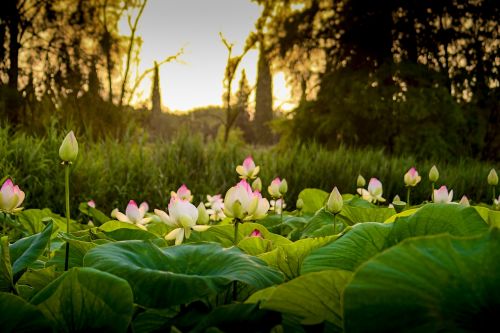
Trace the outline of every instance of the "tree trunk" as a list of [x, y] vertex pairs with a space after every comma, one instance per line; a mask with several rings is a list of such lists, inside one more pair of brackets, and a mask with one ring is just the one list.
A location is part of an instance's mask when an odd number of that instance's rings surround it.
[[272, 77], [268, 60], [263, 46], [261, 41], [258, 64], [257, 83], [256, 89], [255, 124], [255, 131], [258, 142], [263, 143], [269, 143], [273, 141], [272, 134], [269, 125], [269, 121], [271, 121], [273, 117], [273, 111], [272, 106], [273, 102], [272, 89]]

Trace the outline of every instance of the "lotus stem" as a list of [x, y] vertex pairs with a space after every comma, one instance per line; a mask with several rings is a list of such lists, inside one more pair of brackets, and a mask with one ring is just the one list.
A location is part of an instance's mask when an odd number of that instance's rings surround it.
[[433, 181], [431, 184], [431, 202], [434, 202], [434, 196], [435, 184]]
[[410, 199], [411, 187], [408, 186], [407, 191], [407, 206], [409, 207], [411, 206]]
[[336, 229], [336, 218], [337, 214], [333, 214], [333, 219], [334, 233], [335, 235]]
[[495, 186], [492, 186], [493, 204], [496, 198], [496, 191]]
[[[69, 233], [70, 215], [69, 193], [69, 180], [70, 164], [67, 162], [65, 162], [65, 192], [66, 214], [66, 232]], [[67, 271], [69, 266], [69, 243], [67, 240], [66, 244], [65, 253], [65, 271]]]
[[238, 231], [239, 219], [235, 219], [234, 222], [234, 245], [236, 246], [238, 243]]

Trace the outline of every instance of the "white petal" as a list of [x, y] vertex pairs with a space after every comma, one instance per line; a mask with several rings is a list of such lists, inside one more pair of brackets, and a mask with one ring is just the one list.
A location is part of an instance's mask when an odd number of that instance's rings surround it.
[[205, 231], [211, 227], [207, 225], [196, 225], [192, 227], [193, 230], [198, 231], [200, 232]]
[[165, 236], [166, 241], [167, 240], [171, 240], [176, 238], [179, 232], [184, 231], [180, 228], [177, 228], [173, 230]]

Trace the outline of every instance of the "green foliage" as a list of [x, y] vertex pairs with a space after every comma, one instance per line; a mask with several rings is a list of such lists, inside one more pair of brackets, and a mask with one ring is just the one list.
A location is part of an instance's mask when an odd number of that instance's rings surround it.
[[28, 333], [33, 332], [45, 332], [50, 331], [51, 327], [48, 320], [47, 320], [39, 309], [21, 298], [12, 294], [0, 292], [0, 327], [2, 328], [2, 332], [24, 332]]
[[[234, 168], [250, 153], [262, 170], [260, 175], [265, 186], [277, 176], [288, 179], [289, 191], [285, 199], [289, 208], [293, 208], [300, 192], [305, 188], [321, 189], [329, 193], [335, 184], [342, 193], [356, 193], [356, 177], [360, 173], [367, 178], [375, 176], [383, 182], [384, 197], [390, 199], [397, 194], [404, 198], [403, 173], [414, 165], [424, 176], [433, 164], [437, 165], [441, 174], [438, 185], [445, 184], [454, 190], [455, 198], [459, 198], [465, 193], [472, 202], [490, 201], [490, 192], [485, 179], [492, 165], [464, 159], [451, 163], [438, 160], [417, 160], [412, 157], [389, 157], [381, 151], [371, 150], [356, 150], [340, 147], [332, 151], [314, 144], [294, 145], [282, 149], [241, 146], [229, 143], [225, 148], [216, 142], [205, 142], [198, 136], [183, 135], [170, 142], [161, 140], [148, 141], [145, 137], [132, 139], [124, 143], [112, 139], [91, 143], [84, 137], [78, 139], [81, 144], [81, 153], [72, 170], [70, 200], [76, 203], [94, 200], [98, 209], [108, 216], [114, 208], [124, 209], [129, 200], [147, 201], [151, 207], [166, 207], [170, 193], [184, 183], [192, 190], [196, 202], [204, 200], [206, 194], [223, 193], [238, 181]], [[60, 143], [66, 133], [53, 131], [45, 137], [33, 137], [4, 127], [0, 129], [0, 168], [4, 176], [9, 174], [27, 195], [23, 207], [36, 208], [46, 207], [57, 213], [64, 212], [64, 174], [57, 154]], [[430, 184], [425, 176], [412, 193], [414, 203], [430, 199]], [[312, 194], [305, 199], [317, 202], [308, 209], [312, 214], [322, 205], [321, 198], [317, 199]], [[81, 219], [83, 214], [77, 210], [78, 205], [72, 205], [73, 210], [71, 216]], [[42, 226], [34, 226], [33, 232], [39, 232]]]

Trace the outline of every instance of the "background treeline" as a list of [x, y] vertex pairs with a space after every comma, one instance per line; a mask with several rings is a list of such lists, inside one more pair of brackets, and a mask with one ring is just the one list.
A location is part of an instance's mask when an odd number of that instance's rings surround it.
[[[139, 60], [141, 39], [135, 31], [148, 0], [8, 0], [0, 12], [0, 118], [18, 130], [26, 129], [42, 134], [50, 127], [66, 128], [71, 127], [93, 140], [109, 137], [120, 139], [146, 131], [150, 138], [169, 137], [179, 128], [187, 126], [205, 137], [220, 137], [227, 139], [230, 128], [240, 127], [242, 137], [249, 142], [267, 144], [276, 142], [276, 136], [270, 132], [270, 126], [276, 130], [284, 147], [297, 142], [317, 142], [330, 148], [351, 147], [383, 149], [389, 154], [449, 160], [465, 156], [486, 160], [500, 160], [499, 45], [500, 7], [497, 0], [388, 0], [380, 1], [358, 0], [253, 0], [264, 8], [247, 40], [244, 53], [239, 55], [229, 53], [224, 82], [226, 89], [223, 106], [184, 116], [167, 115], [161, 112], [162, 101], [159, 91], [158, 67], [182, 55], [182, 49], [175, 55], [157, 55], [162, 60], [143, 73], [131, 74]], [[283, 70], [299, 104], [288, 116], [280, 116], [272, 107], [272, 74]], [[240, 82], [232, 82], [239, 63], [249, 49], [259, 49], [257, 82], [253, 88], [243, 76]], [[137, 109], [129, 106], [140, 80], [154, 78], [151, 104]], [[128, 21], [129, 31], [118, 31], [119, 20]], [[255, 107], [247, 100], [255, 88]]]
[[[342, 193], [356, 193], [356, 178], [360, 172], [367, 180], [375, 176], [383, 182], [384, 197], [390, 202], [397, 193], [403, 199], [406, 194], [403, 179], [404, 173], [412, 166], [416, 166], [422, 177], [422, 181], [412, 192], [412, 203], [419, 203], [430, 198], [430, 184], [426, 175], [435, 161], [417, 161], [413, 158], [389, 157], [380, 150], [367, 149], [357, 150], [340, 147], [334, 151], [328, 150], [317, 144], [294, 145], [282, 151], [277, 147], [252, 149], [233, 140], [223, 147], [217, 140], [205, 144], [200, 135], [193, 135], [188, 131], [182, 131], [174, 140], [150, 142], [146, 135], [142, 137], [128, 138], [123, 143], [110, 138], [95, 144], [79, 136], [80, 153], [71, 174], [71, 202], [85, 202], [93, 198], [99, 209], [109, 214], [113, 208], [124, 209], [130, 199], [138, 201], [147, 201], [152, 208], [167, 207], [171, 189], [176, 190], [184, 183], [192, 190], [195, 202], [206, 201], [206, 194], [223, 194], [239, 180], [235, 169], [250, 153], [261, 168], [260, 176], [263, 182], [263, 193], [267, 196], [267, 185], [277, 176], [288, 179], [289, 191], [285, 199], [289, 209], [293, 209], [298, 195], [302, 189], [313, 187], [330, 192], [335, 184]], [[24, 206], [28, 208], [48, 207], [61, 214], [64, 209], [64, 173], [58, 154], [58, 148], [65, 133], [50, 128], [45, 138], [38, 138], [18, 132], [12, 136], [8, 128], [0, 128], [0, 168], [2, 175], [11, 177], [27, 194]], [[468, 160], [460, 160], [453, 163], [437, 162], [440, 174], [438, 185], [445, 184], [454, 191], [454, 199], [459, 200], [465, 193], [473, 203], [491, 202], [491, 189], [485, 181], [492, 164]], [[73, 205], [74, 209], [73, 216], [77, 216], [77, 205]]]

